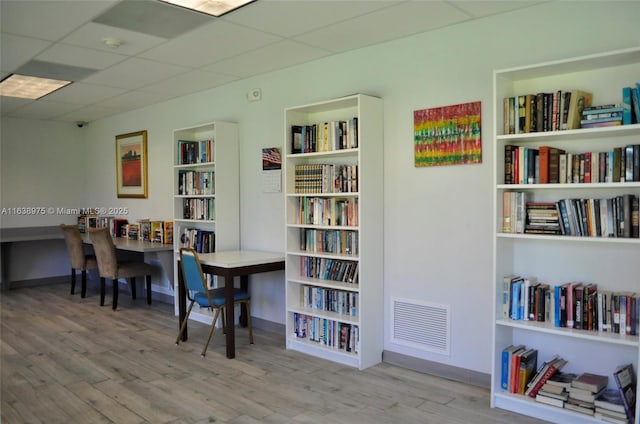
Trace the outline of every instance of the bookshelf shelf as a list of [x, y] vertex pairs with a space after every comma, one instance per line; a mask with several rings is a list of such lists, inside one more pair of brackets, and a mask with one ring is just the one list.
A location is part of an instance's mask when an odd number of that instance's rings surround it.
[[[286, 318], [287, 348], [362, 369], [381, 362], [383, 345], [382, 222], [383, 199], [382, 168], [383, 162], [382, 101], [378, 98], [361, 94], [285, 109], [285, 146], [284, 162], [285, 184]], [[353, 316], [305, 306], [303, 291], [306, 287], [316, 288], [325, 302], [335, 302], [335, 297], [348, 298], [349, 306], [355, 308], [357, 315]], [[315, 145], [306, 149], [296, 144], [294, 153], [294, 127], [304, 127], [308, 133], [321, 134], [325, 123], [331, 128], [342, 128], [342, 139], [338, 134], [327, 139], [319, 135], [303, 145]], [[318, 183], [313, 193], [297, 193], [302, 177], [301, 170], [315, 168], [311, 177], [320, 179], [318, 168], [322, 168], [323, 184]], [[308, 232], [315, 233], [316, 238], [307, 238]], [[316, 221], [308, 217], [316, 213]], [[309, 239], [317, 244], [309, 246]]]
[[[190, 246], [203, 251], [208, 248], [194, 246], [205, 243], [214, 251], [225, 250], [235, 250], [239, 248], [239, 145], [237, 124], [219, 121], [173, 130], [174, 162], [172, 169], [173, 174], [174, 234], [174, 261], [177, 263], [180, 248]], [[214, 314], [206, 309], [194, 309], [189, 318], [206, 323], [210, 323]], [[174, 314], [178, 315], [177, 287], [174, 291], [176, 297]], [[176, 264], [174, 279], [176, 285], [179, 281], [178, 276], [179, 269]], [[183, 194], [186, 186], [191, 187], [194, 194]], [[207, 243], [201, 235], [210, 234], [205, 238], [212, 241]], [[194, 208], [189, 213], [184, 211], [189, 207]], [[185, 206], [190, 200], [194, 203]], [[191, 175], [188, 180], [185, 174]], [[203, 191], [196, 192], [197, 188]]]
[[[542, 146], [551, 146], [572, 154], [612, 151], [617, 148], [640, 143], [640, 123], [608, 127], [513, 134], [503, 134], [505, 114], [503, 108], [505, 98], [519, 95], [580, 89], [593, 93], [593, 105], [620, 103], [622, 99], [622, 87], [634, 86], [640, 72], [640, 49], [636, 48], [503, 70], [494, 71], [494, 235], [493, 251], [494, 265], [493, 283], [494, 291], [493, 354], [491, 391], [491, 405], [556, 423], [602, 423], [598, 418], [537, 402], [533, 398], [504, 391], [501, 386], [502, 352], [507, 346], [521, 344], [538, 350], [538, 365], [557, 354], [568, 361], [562, 371], [578, 374], [584, 372], [609, 375], [609, 388], [617, 387], [612, 375], [617, 366], [632, 363], [637, 374], [640, 363], [640, 337], [634, 335], [560, 327], [556, 327], [552, 316], [543, 322], [506, 318], [504, 305], [504, 276], [536, 277], [538, 282], [548, 284], [552, 288], [567, 283], [596, 284], [598, 292], [639, 293], [637, 260], [640, 256], [640, 237], [587, 237], [503, 232], [503, 197], [505, 192], [525, 192], [527, 202], [557, 202], [562, 199], [609, 199], [626, 195], [640, 196], [640, 181], [614, 182], [532, 184], [506, 184], [505, 145], [536, 149]], [[635, 421], [640, 422], [640, 406], [636, 403]]]

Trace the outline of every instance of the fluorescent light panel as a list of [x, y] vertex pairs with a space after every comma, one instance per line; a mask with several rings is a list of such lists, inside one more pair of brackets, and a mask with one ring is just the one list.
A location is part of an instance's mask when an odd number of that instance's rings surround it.
[[161, 1], [197, 11], [218, 17], [219, 17], [246, 4], [256, 0], [176, 0], [159, 0]]
[[71, 83], [72, 81], [59, 80], [16, 74], [12, 74], [0, 83], [0, 96], [15, 97], [27, 99], [38, 99]]

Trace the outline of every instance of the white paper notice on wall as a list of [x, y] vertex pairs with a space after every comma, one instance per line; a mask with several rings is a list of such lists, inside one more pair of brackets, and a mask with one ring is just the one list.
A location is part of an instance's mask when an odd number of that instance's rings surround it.
[[268, 171], [263, 171], [263, 192], [268, 193], [274, 193], [281, 192], [281, 180], [282, 170], [270, 170]]
[[262, 148], [263, 192], [268, 193], [274, 193], [281, 192], [282, 171], [281, 168], [281, 151], [279, 147], [272, 147], [268, 148]]

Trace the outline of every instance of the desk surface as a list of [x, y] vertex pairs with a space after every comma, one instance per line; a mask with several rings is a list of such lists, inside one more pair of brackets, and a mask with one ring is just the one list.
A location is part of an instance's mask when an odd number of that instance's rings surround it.
[[202, 253], [197, 255], [202, 265], [216, 266], [223, 268], [236, 268], [240, 267], [258, 265], [277, 262], [284, 261], [285, 257], [283, 253], [246, 250], [237, 250], [233, 251], [223, 251], [212, 253]]
[[0, 242], [10, 242], [33, 241], [55, 239], [64, 239], [63, 234], [59, 226], [37, 226], [33, 227], [16, 227], [0, 228]]
[[[138, 252], [151, 252], [168, 251], [173, 250], [173, 245], [147, 241], [126, 239], [128, 238], [117, 237], [112, 239], [116, 249]], [[92, 244], [89, 233], [83, 233], [82, 236], [84, 243]]]

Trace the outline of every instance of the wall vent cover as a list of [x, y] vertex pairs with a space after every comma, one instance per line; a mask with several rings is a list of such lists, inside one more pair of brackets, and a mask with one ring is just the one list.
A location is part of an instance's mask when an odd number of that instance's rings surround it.
[[391, 324], [392, 342], [427, 351], [448, 355], [450, 351], [450, 306], [446, 305], [396, 298], [392, 298], [392, 320]]

